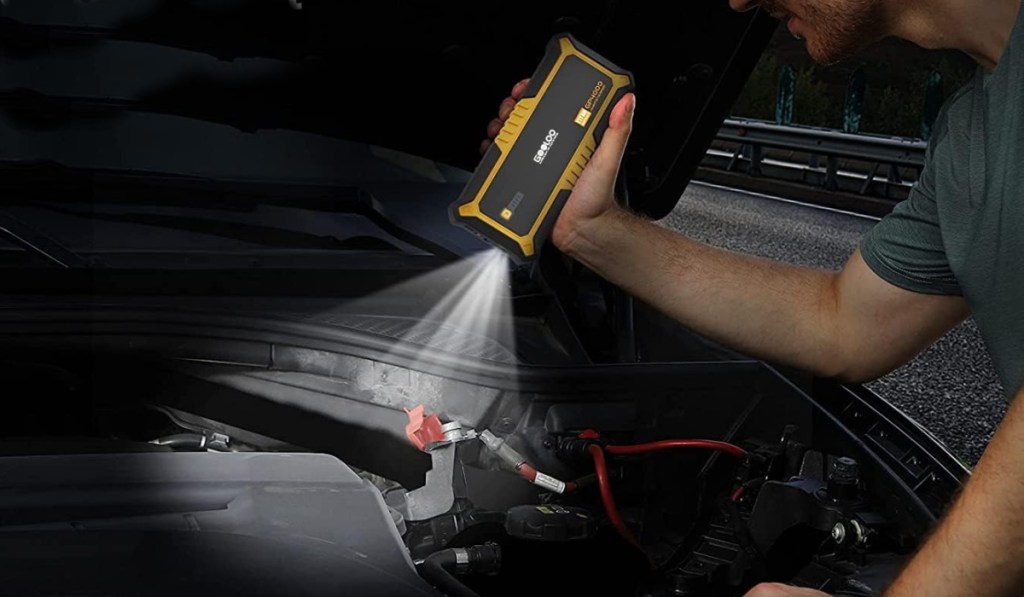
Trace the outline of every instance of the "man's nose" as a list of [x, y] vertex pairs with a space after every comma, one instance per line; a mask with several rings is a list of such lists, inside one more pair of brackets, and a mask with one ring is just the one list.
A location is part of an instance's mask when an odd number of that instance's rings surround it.
[[730, 7], [734, 10], [740, 12], [744, 12], [755, 8], [759, 5], [759, 0], [729, 0]]

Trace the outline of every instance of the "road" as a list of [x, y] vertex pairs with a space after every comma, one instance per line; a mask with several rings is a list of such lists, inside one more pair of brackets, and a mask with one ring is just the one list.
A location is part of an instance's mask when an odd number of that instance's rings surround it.
[[[768, 198], [693, 182], [673, 212], [660, 222], [697, 240], [727, 249], [802, 265], [838, 270], [874, 223], [872, 219]], [[905, 366], [867, 385], [931, 431], [955, 454], [971, 465], [976, 463], [1006, 410], [1007, 402], [976, 325], [969, 319]]]

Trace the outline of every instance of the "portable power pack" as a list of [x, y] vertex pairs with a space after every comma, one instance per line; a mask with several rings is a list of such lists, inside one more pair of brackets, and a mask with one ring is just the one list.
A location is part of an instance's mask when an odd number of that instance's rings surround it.
[[533, 74], [525, 91], [464, 189], [449, 210], [451, 221], [505, 251], [519, 264], [533, 261], [549, 235], [574, 186], [605, 132], [612, 108], [622, 96], [634, 88], [633, 76], [597, 54], [568, 34], [559, 34], [549, 42], [543, 59]]

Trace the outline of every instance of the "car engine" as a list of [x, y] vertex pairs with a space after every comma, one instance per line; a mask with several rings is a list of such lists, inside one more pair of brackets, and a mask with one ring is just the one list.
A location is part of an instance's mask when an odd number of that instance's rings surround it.
[[[759, 365], [729, 378], [706, 375], [718, 365], [699, 365], [699, 372], [617, 369], [585, 372], [591, 386], [529, 387], [502, 392], [411, 377], [408, 371], [358, 359], [350, 380], [365, 366], [379, 373], [322, 408], [359, 408], [386, 403], [387, 434], [366, 431], [380, 423], [364, 411], [353, 411], [362, 425], [320, 419], [315, 401], [295, 401], [280, 387], [258, 389], [251, 381], [266, 374], [245, 367], [226, 374], [223, 364], [135, 363], [48, 354], [45, 363], [22, 354], [3, 361], [3, 373], [13, 388], [34, 388], [38, 399], [13, 401], [2, 426], [0, 542], [19, 564], [1, 574], [5, 586], [59, 592], [91, 587], [117, 594], [155, 594], [220, 587], [225, 594], [290, 592], [288, 587], [303, 586], [303, 594], [432, 594], [463, 595], [578, 594], [666, 596], [742, 595], [759, 581], [778, 581], [822, 589], [834, 595], [871, 595], [880, 592], [917, 545], [930, 520], [916, 499], [929, 500], [939, 509], [951, 488], [912, 441], [853, 401], [845, 409], [846, 427], [825, 411], [802, 402], [796, 389]], [[410, 400], [400, 408], [382, 380], [449, 395], [449, 412], [436, 413]], [[863, 441], [895, 454], [920, 481], [907, 495], [907, 477]]]
[[[600, 419], [624, 421], [629, 413], [594, 413], [553, 408], [544, 415], [544, 425], [500, 436], [489, 430], [475, 431], [411, 412], [410, 437], [432, 456], [433, 467], [424, 487], [413, 491], [384, 487], [386, 501], [404, 516], [406, 545], [436, 586], [452, 594], [462, 594], [462, 583], [481, 595], [512, 595], [535, 590], [541, 578], [547, 595], [579, 590], [591, 594], [656, 595], [740, 595], [758, 581], [782, 581], [821, 588], [837, 595], [872, 595], [886, 573], [894, 573], [909, 545], [869, 500], [856, 458], [817, 450], [799, 441], [797, 426], [786, 426], [777, 438], [749, 437], [735, 444], [705, 439], [671, 438], [640, 442], [614, 424], [606, 431], [585, 425]], [[488, 550], [486, 556], [469, 557], [473, 550]]]

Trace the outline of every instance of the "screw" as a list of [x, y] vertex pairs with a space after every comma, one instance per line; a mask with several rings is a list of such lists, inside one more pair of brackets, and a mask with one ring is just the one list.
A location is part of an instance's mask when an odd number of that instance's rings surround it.
[[554, 444], [553, 440], [550, 438], [545, 438], [542, 443], [543, 447], [547, 449], [549, 449], [553, 448]]
[[844, 525], [840, 522], [835, 524], [831, 531], [831, 538], [838, 544], [842, 544], [846, 536], [846, 529]]

